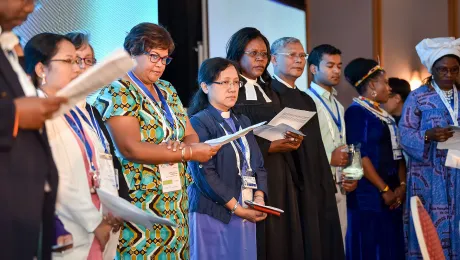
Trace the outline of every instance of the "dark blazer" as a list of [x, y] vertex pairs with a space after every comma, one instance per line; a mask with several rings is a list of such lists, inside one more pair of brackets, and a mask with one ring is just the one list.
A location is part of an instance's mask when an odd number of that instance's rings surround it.
[[[189, 198], [189, 212], [196, 212], [209, 215], [225, 223], [229, 223], [231, 217], [231, 213], [224, 205], [234, 198], [238, 200], [240, 196], [242, 183], [241, 178], [238, 173], [236, 158], [234, 150], [230, 144], [225, 144], [211, 160], [205, 163], [191, 162], [188, 165], [188, 169], [193, 178], [193, 184], [189, 186], [188, 190]], [[224, 121], [218, 110], [211, 106], [194, 115], [190, 120], [192, 125], [197, 133], [201, 142], [226, 135], [224, 131], [220, 125], [221, 123], [226, 128], [227, 132], [233, 132]], [[262, 191], [267, 195], [267, 174], [263, 166], [263, 158], [258, 145], [252, 132], [246, 135], [251, 154], [250, 163], [256, 178], [258, 189]], [[243, 115], [237, 115], [232, 113], [233, 120], [237, 129], [240, 127], [245, 128], [251, 125], [249, 119]], [[243, 156], [240, 151], [241, 166], [243, 162]]]
[[[54, 238], [54, 211], [58, 180], [57, 172], [48, 143], [45, 128], [41, 131], [23, 130], [19, 129], [17, 136], [13, 138], [13, 129], [15, 118], [15, 108], [13, 100], [24, 95], [22, 88], [17, 77], [5, 55], [0, 48], [0, 178], [0, 229], [3, 233], [0, 237], [1, 259], [32, 259], [37, 252], [39, 243], [39, 235], [42, 234], [42, 259], [51, 259], [51, 248]], [[44, 189], [45, 181], [48, 181], [52, 191], [45, 194]], [[44, 232], [40, 233], [41, 225]]]

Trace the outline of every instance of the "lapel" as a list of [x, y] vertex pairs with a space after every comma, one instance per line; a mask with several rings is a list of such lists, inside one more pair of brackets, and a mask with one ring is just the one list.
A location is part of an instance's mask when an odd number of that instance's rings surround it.
[[[233, 133], [234, 132], [221, 115], [221, 112], [215, 108], [211, 105], [210, 105], [206, 108], [206, 112], [212, 117], [212, 119], [216, 121], [223, 126], [225, 130], [229, 133]], [[238, 131], [241, 125], [240, 125], [239, 121], [236, 117], [233, 111], [231, 109], [231, 113], [230, 113], [235, 125], [236, 130]]]
[[272, 89], [277, 93], [280, 95], [281, 95], [285, 94], [288, 89], [285, 85], [280, 82], [275, 78], [273, 78], [272, 83]]
[[7, 84], [7, 88], [13, 93], [15, 97], [19, 97], [24, 96], [24, 92], [23, 91], [16, 73], [13, 69], [11, 65], [5, 55], [2, 49], [0, 47], [0, 73], [3, 77]]

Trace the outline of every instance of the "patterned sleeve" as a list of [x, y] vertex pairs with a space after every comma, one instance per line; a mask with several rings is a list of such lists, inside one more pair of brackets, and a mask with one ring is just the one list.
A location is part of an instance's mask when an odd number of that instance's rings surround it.
[[139, 113], [141, 106], [141, 101], [137, 92], [135, 88], [131, 86], [129, 82], [120, 80], [121, 81], [116, 81], [107, 86], [102, 89], [97, 96], [94, 106], [99, 112], [101, 114], [103, 121], [107, 121], [110, 118], [114, 116], [130, 116], [134, 117], [139, 118]]
[[426, 130], [421, 130], [421, 113], [417, 99], [416, 93], [412, 91], [409, 95], [404, 104], [401, 118], [399, 124], [399, 130], [401, 145], [405, 152], [411, 157], [419, 161], [428, 161], [429, 155], [430, 144], [425, 142], [424, 138]]

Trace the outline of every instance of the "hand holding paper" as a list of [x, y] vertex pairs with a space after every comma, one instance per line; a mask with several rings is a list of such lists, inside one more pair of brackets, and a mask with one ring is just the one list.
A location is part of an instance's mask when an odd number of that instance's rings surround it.
[[281, 112], [276, 115], [267, 125], [261, 126], [254, 130], [254, 134], [270, 141], [274, 141], [279, 140], [284, 138], [284, 133], [288, 131], [302, 136], [306, 136], [298, 130], [307, 123], [317, 112], [306, 111], [289, 108], [284, 108]]
[[223, 145], [235, 140], [245, 135], [254, 129], [266, 123], [265, 121], [248, 127], [241, 130], [233, 134], [226, 135], [215, 139], [205, 141], [205, 143], [210, 145], [212, 146]]

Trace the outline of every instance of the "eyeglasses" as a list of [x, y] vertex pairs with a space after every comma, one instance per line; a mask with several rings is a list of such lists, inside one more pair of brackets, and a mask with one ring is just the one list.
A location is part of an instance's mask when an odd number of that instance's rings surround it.
[[161, 63], [165, 65], [167, 65], [171, 62], [173, 58], [169, 56], [166, 56], [162, 57], [159, 55], [155, 53], [151, 53], [145, 52], [144, 54], [148, 55], [150, 57], [150, 61], [153, 63], [157, 63], [161, 58]]
[[308, 58], [308, 54], [304, 53], [299, 53], [299, 54], [291, 52], [287, 52], [289, 53], [275, 53], [275, 55], [281, 55], [286, 56], [292, 59], [297, 58], [303, 59], [304, 60]]
[[223, 81], [219, 82], [211, 82], [217, 84], [223, 87], [227, 88], [235, 86], [239, 88], [242, 87], [242, 82], [240, 81]]
[[457, 66], [451, 68], [450, 69], [446, 67], [436, 67], [435, 69], [438, 73], [440, 76], [444, 76], [448, 74], [449, 72], [453, 75], [455, 75], [459, 74], [460, 68]]
[[267, 52], [263, 52], [251, 51], [245, 51], [244, 54], [248, 54], [247, 55], [253, 58], [260, 57], [264, 59], [267, 59], [269, 55]]
[[70, 65], [78, 64], [79, 65], [81, 61], [80, 61], [77, 59], [52, 59], [54, 60], [50, 60], [50, 62], [62, 62], [66, 63]]
[[78, 64], [81, 65], [84, 63], [85, 64], [89, 66], [92, 66], [97, 63], [95, 62], [98, 61], [94, 58], [83, 58], [77, 57]]

